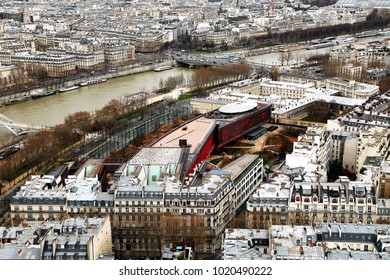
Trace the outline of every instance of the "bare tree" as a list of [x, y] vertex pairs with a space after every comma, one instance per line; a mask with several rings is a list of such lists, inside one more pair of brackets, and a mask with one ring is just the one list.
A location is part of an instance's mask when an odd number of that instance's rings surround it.
[[90, 112], [82, 111], [81, 112], [77, 112], [73, 114], [69, 115], [65, 118], [65, 124], [69, 125], [73, 129], [78, 131], [78, 133], [82, 133], [82, 134], [91, 132], [92, 130], [92, 121]]
[[280, 52], [278, 58], [279, 63], [280, 61], [281, 66], [284, 66], [285, 62], [287, 58], [287, 53], [285, 52]]
[[293, 59], [293, 54], [291, 50], [289, 48], [286, 53], [286, 58], [285, 56], [286, 64], [289, 65], [290, 61], [294, 60]]

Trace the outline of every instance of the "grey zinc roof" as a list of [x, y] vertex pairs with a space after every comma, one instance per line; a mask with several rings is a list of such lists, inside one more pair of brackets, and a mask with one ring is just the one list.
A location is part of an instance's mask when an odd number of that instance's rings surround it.
[[249, 166], [258, 156], [256, 155], [249, 154], [245, 154], [245, 155], [241, 157], [229, 164], [222, 168], [223, 171], [231, 172], [232, 174], [232, 179], [234, 180], [237, 176], [241, 174], [243, 170]]
[[139, 152], [130, 160], [128, 164], [158, 165], [160, 164], [177, 163], [180, 161], [180, 157], [182, 152], [182, 148], [144, 148]]
[[371, 234], [375, 234], [376, 232], [376, 227], [371, 225], [359, 224], [330, 224], [324, 223], [320, 229], [323, 232], [328, 232], [328, 226], [332, 227], [331, 228], [332, 233], [338, 233], [340, 229], [342, 233], [350, 233]]
[[328, 260], [375, 260], [379, 259], [378, 255], [379, 254], [375, 252], [357, 251], [352, 250], [351, 252], [345, 251], [347, 250], [336, 251], [338, 250], [332, 250], [332, 251], [328, 253]]
[[24, 247], [18, 244], [11, 243], [3, 244], [4, 248], [0, 249], [0, 260], [15, 260], [19, 259], [32, 260], [39, 260], [40, 258], [40, 249], [39, 245], [35, 245], [33, 246], [31, 245], [27, 247]]

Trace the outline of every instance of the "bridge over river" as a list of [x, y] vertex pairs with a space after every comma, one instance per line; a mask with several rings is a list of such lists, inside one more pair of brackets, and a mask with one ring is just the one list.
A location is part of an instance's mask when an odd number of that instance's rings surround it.
[[203, 56], [196, 56], [194, 57], [184, 57], [176, 59], [176, 62], [181, 65], [189, 66], [191, 69], [191, 67], [202, 66], [213, 66], [232, 65], [241, 63], [245, 63], [251, 66], [252, 67], [262, 67], [269, 68], [269, 69], [273, 67], [273, 65], [269, 65], [264, 63], [260, 63], [251, 61], [242, 61], [241, 59], [233, 58], [230, 59], [226, 58], [219, 58]]
[[19, 123], [14, 122], [13, 120], [9, 118], [2, 114], [0, 114], [0, 126], [4, 127], [10, 131], [15, 135], [20, 135], [29, 132], [46, 129], [48, 127], [41, 126], [37, 126]]

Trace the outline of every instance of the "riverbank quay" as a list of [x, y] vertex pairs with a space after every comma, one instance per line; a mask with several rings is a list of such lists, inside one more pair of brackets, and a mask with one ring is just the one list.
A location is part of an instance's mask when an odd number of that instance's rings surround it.
[[32, 89], [3, 93], [0, 97], [0, 105], [5, 103], [9, 100], [17, 98], [25, 97], [29, 97], [35, 94], [41, 94], [46, 92], [61, 89], [59, 88], [69, 87], [80, 84], [81, 82], [92, 79], [112, 79], [125, 76], [151, 71], [158, 67], [171, 66], [176, 66], [176, 61], [172, 59], [167, 61], [145, 65], [136, 64], [132, 65], [127, 65], [109, 69], [107, 69], [103, 72], [92, 72], [86, 76], [86, 74], [75, 77], [67, 77], [46, 82], [46, 84]]

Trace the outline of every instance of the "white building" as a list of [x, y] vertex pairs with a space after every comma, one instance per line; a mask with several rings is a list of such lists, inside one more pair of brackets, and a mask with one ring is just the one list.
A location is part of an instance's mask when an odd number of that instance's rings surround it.
[[330, 138], [328, 134], [324, 128], [320, 127], [310, 127], [305, 134], [298, 137], [298, 141], [294, 142], [293, 151], [291, 154], [286, 154], [286, 164], [290, 169], [297, 168], [302, 168], [308, 171], [316, 173], [320, 175], [320, 181], [327, 181], [327, 172], [330, 156]]
[[260, 88], [260, 92], [259, 95], [277, 95], [283, 98], [295, 99], [299, 99], [303, 98], [305, 94], [307, 89], [314, 87], [314, 84], [310, 83], [304, 84], [275, 81], [268, 79], [261, 79], [259, 84]]
[[330, 78], [332, 79], [327, 79], [326, 84], [326, 88], [338, 91], [345, 97], [363, 99], [367, 99], [371, 96], [379, 93], [379, 86], [357, 82], [353, 80], [349, 80], [341, 78]]

